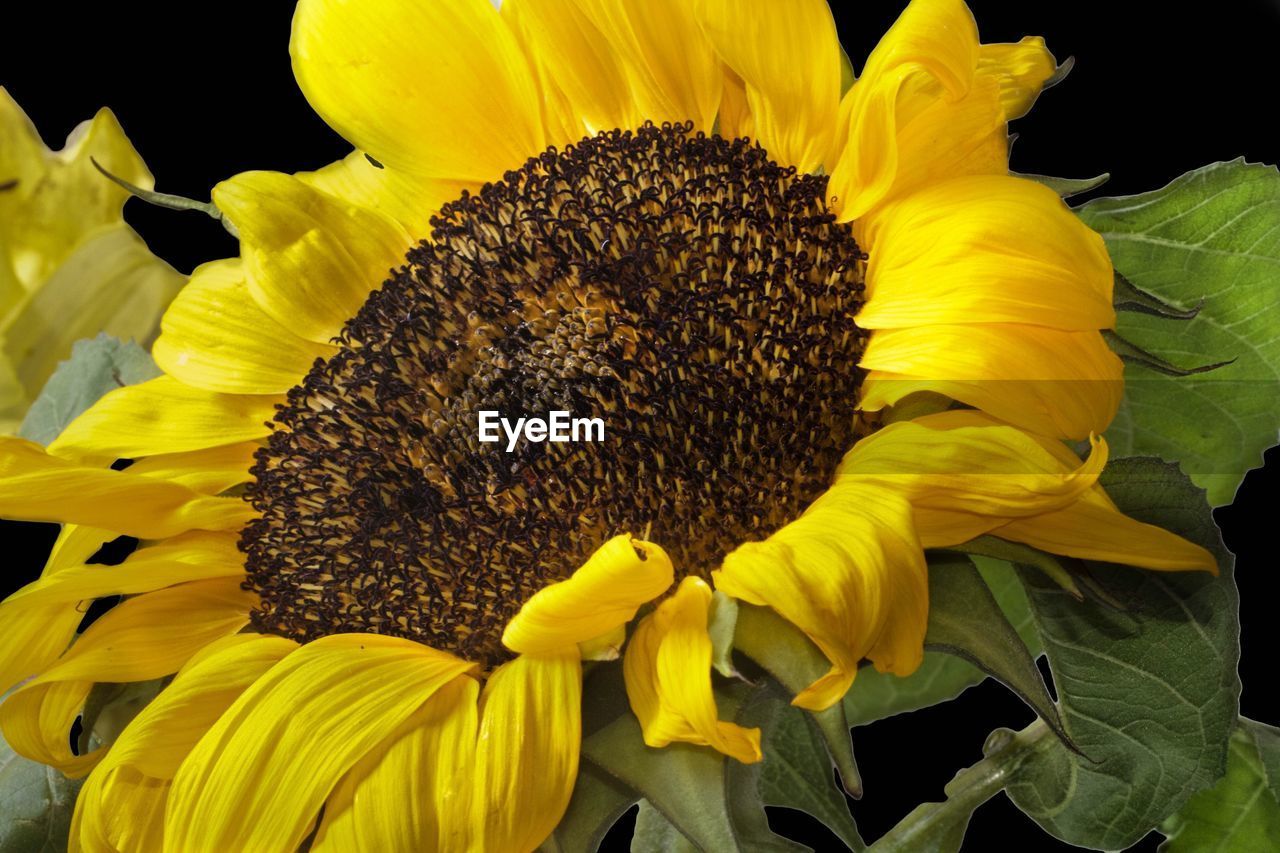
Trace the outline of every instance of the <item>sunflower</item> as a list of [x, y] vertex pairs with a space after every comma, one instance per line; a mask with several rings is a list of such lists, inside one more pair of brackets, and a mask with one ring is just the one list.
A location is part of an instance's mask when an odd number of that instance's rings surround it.
[[[1166, 570], [1215, 569], [1204, 549], [1122, 515], [1097, 483], [1123, 380], [1100, 332], [1113, 326], [1112, 269], [1102, 242], [1045, 186], [1008, 174], [1006, 123], [1028, 109], [1055, 66], [1041, 39], [985, 46], [960, 0], [914, 0], [842, 96], [842, 52], [825, 2], [506, 0], [498, 11], [486, 0], [301, 0], [290, 45], [297, 81], [318, 113], [357, 148], [348, 158], [311, 174], [243, 173], [215, 187], [214, 201], [241, 234], [241, 257], [200, 266], [165, 316], [153, 353], [164, 376], [107, 394], [46, 449], [12, 439], [0, 446], [0, 513], [65, 524], [43, 577], [0, 605], [10, 641], [0, 654], [0, 687], [26, 680], [0, 708], [4, 735], [19, 752], [86, 780], [71, 838], [81, 849], [294, 850], [310, 836], [313, 849], [533, 849], [555, 828], [573, 788], [579, 758], [583, 661], [618, 658], [647, 744], [696, 743], [749, 763], [761, 757], [759, 732], [719, 720], [712, 687], [708, 614], [714, 590], [778, 613], [805, 633], [830, 661], [830, 672], [794, 697], [804, 709], [828, 708], [850, 688], [861, 660], [904, 676], [920, 665], [928, 605], [925, 551], [988, 534], [1062, 554]], [[94, 683], [172, 679], [111, 746], [74, 755], [67, 735]], [[476, 432], [481, 409], [513, 416], [564, 411], [605, 421], [605, 442], [481, 443]], [[84, 566], [96, 548], [122, 534], [142, 543], [119, 567]], [[76, 637], [85, 602], [124, 597]]]
[[49, 152], [32, 122], [4, 88], [0, 86], [0, 433], [13, 433], [58, 362], [69, 357], [73, 341], [102, 332], [149, 345], [155, 337], [160, 316], [185, 278], [149, 251], [139, 236], [122, 219], [122, 208], [129, 194], [100, 175], [93, 162], [133, 183], [149, 189], [153, 178], [110, 110], [104, 109], [72, 131], [62, 151]]

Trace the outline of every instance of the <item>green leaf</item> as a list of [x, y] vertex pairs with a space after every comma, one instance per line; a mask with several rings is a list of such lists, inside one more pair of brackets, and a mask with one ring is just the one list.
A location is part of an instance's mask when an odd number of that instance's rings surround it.
[[1278, 801], [1280, 801], [1280, 729], [1251, 720], [1242, 718], [1241, 723], [1249, 729], [1257, 748], [1262, 766], [1271, 791]]
[[639, 795], [601, 770], [587, 762], [581, 762], [572, 797], [564, 815], [552, 834], [539, 848], [544, 853], [593, 853], [599, 848], [610, 827], [639, 799]]
[[1162, 853], [1230, 853], [1234, 851], [1261, 851], [1271, 848], [1280, 837], [1280, 806], [1271, 790], [1250, 727], [1241, 725], [1232, 736], [1226, 774], [1213, 788], [1199, 792], [1188, 801], [1179, 812], [1168, 819], [1160, 828], [1169, 838], [1159, 848]]
[[59, 771], [17, 755], [0, 736], [0, 853], [49, 853], [66, 850], [74, 804], [81, 782], [67, 779]]
[[1212, 550], [1218, 558], [1221, 574], [1144, 571], [1100, 563], [1089, 565], [1128, 609], [1120, 611], [1076, 600], [1036, 571], [1022, 571], [1034, 616], [1051, 666], [1067, 731], [1087, 758], [1075, 756], [1053, 741], [1021, 763], [1007, 791], [1015, 804], [1051, 833], [1073, 844], [1106, 849], [1126, 848], [1183, 805], [1192, 794], [1213, 784], [1224, 773], [1229, 736], [1235, 724], [1240, 690], [1238, 597], [1232, 577], [1232, 561], [1222, 544], [1203, 493], [1172, 465], [1149, 459], [1117, 459], [1108, 466], [1102, 481], [1116, 504], [1131, 517], [1172, 530]]
[[757, 784], [760, 798], [766, 805], [792, 808], [809, 814], [824, 824], [852, 850], [862, 850], [865, 846], [853, 820], [846, 800], [837, 787], [832, 773], [833, 765], [823, 737], [811, 715], [790, 705], [779, 697], [770, 702], [761, 701], [740, 715], [738, 722], [743, 725], [759, 725], [763, 731], [762, 748], [764, 759], [758, 770]]
[[1261, 452], [1276, 443], [1280, 419], [1280, 201], [1280, 175], [1275, 168], [1236, 161], [1210, 165], [1180, 177], [1163, 189], [1135, 196], [1094, 200], [1077, 210], [1083, 221], [1103, 235], [1117, 270], [1134, 286], [1164, 302], [1189, 310], [1204, 302], [1194, 319], [1172, 320], [1151, 314], [1121, 313], [1116, 330], [1126, 339], [1180, 366], [1236, 360], [1216, 371], [1182, 378], [1165, 377], [1140, 365], [1126, 365], [1125, 403], [1107, 434], [1115, 456], [1150, 455], [1180, 462], [1196, 484], [1207, 489], [1210, 505], [1229, 504], [1246, 471], [1261, 464]]
[[929, 620], [925, 643], [926, 647], [951, 654], [966, 660], [1005, 685], [1029, 705], [1065, 744], [1071, 743], [1034, 659], [1021, 637], [1005, 616], [980, 574], [969, 559], [959, 554], [930, 554], [929, 565]]
[[18, 431], [20, 437], [45, 445], [51, 442], [69, 423], [106, 393], [116, 388], [138, 383], [159, 376], [160, 372], [146, 351], [134, 342], [122, 342], [103, 333], [94, 338], [74, 342], [70, 359], [60, 363], [27, 413]]
[[682, 835], [659, 811], [646, 801], [640, 801], [635, 828], [630, 847], [631, 853], [698, 853], [699, 848]]

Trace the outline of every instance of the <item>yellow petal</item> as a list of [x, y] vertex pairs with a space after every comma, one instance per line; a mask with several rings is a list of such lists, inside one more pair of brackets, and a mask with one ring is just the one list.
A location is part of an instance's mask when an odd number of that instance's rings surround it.
[[718, 590], [748, 603], [770, 607], [808, 635], [833, 665], [829, 673], [800, 693], [792, 704], [819, 711], [839, 701], [852, 683], [860, 660], [868, 656], [880, 670], [906, 676], [916, 669], [922, 658], [928, 607], [927, 576], [922, 548], [916, 536], [909, 503], [898, 493], [879, 487], [837, 482], [800, 517], [762, 542], [745, 543], [727, 556], [712, 578]]
[[394, 267], [400, 266], [413, 240], [394, 219], [320, 191], [293, 176], [270, 172], [245, 172], [215, 186], [212, 199], [240, 231], [242, 257], [250, 295], [263, 311], [300, 338], [327, 345], [362, 306], [371, 292], [382, 286]]
[[514, 37], [489, 0], [455, 0], [425, 3], [412, 0], [302, 0], [295, 11], [290, 49], [295, 76], [309, 102], [326, 121], [355, 146], [392, 168], [423, 175], [483, 182], [496, 180], [545, 148], [538, 108], [538, 93], [531, 70]]
[[581, 666], [576, 648], [558, 654], [539, 656], [523, 655], [499, 667], [486, 683], [482, 699], [472, 820], [478, 849], [522, 853], [540, 845], [560, 821], [571, 795], [577, 773], [581, 736]]
[[214, 393], [189, 386], [169, 376], [162, 375], [152, 380], [112, 390], [69, 424], [49, 446], [50, 454], [71, 459], [108, 461], [198, 450], [264, 438], [271, 432], [268, 423], [274, 416], [276, 404], [283, 402], [283, 395], [237, 395]]
[[34, 399], [59, 362], [69, 357], [73, 342], [104, 332], [125, 340], [133, 339], [145, 346], [152, 342], [158, 321], [166, 306], [182, 286], [185, 278], [166, 263], [153, 255], [135, 232], [123, 225], [104, 228], [85, 236], [29, 297], [3, 317], [3, 352], [9, 359], [30, 399]]
[[573, 0], [599, 31], [608, 49], [620, 59], [640, 118], [656, 123], [693, 121], [694, 130], [711, 131], [720, 100], [723, 75], [719, 58], [697, 25], [691, 4], [683, 0], [651, 0], [622, 3], [611, 0]]
[[632, 619], [641, 605], [655, 598], [671, 586], [674, 574], [670, 559], [661, 547], [622, 534], [609, 540], [566, 580], [552, 584], [536, 593], [509, 622], [503, 634], [503, 643], [514, 652], [532, 654], [558, 652], [609, 633]]
[[1020, 323], [1077, 331], [1111, 328], [1116, 324], [1112, 298], [1114, 273], [1102, 238], [1082, 223], [1050, 188], [1025, 179], [994, 175], [965, 177], [927, 186], [881, 209], [864, 231], [864, 244], [869, 250], [866, 278], [868, 299], [856, 319], [861, 328], [878, 329], [939, 324]]
[[253, 516], [252, 508], [241, 499], [205, 496], [183, 485], [125, 471], [77, 465], [47, 454], [41, 447], [20, 439], [0, 437], [0, 517], [22, 520], [63, 522], [101, 528], [145, 539], [160, 539], [193, 529], [224, 530], [239, 528]]
[[117, 566], [87, 565], [66, 569], [43, 577], [23, 587], [5, 600], [4, 606], [33, 606], [55, 603], [73, 605], [81, 601], [117, 595], [134, 595], [189, 581], [221, 577], [244, 577], [244, 558], [238, 547], [238, 532], [219, 533], [195, 531], [182, 534], [139, 548]]
[[474, 667], [464, 661], [407, 640], [379, 635], [332, 635], [303, 646], [262, 676], [234, 703], [190, 753], [175, 776], [166, 815], [166, 848], [185, 851], [294, 850], [308, 834], [331, 790], [350, 769], [428, 701], [437, 690]]
[[961, 0], [913, 0], [871, 55], [863, 73], [846, 94], [839, 118], [848, 125], [837, 133], [847, 141], [832, 167], [827, 200], [842, 222], [862, 217], [882, 202], [942, 178], [964, 174], [1002, 173], [1007, 171], [1007, 145], [999, 82], [991, 75], [976, 75], [980, 47], [972, 15]]
[[753, 135], [776, 162], [812, 173], [829, 160], [841, 94], [840, 44], [827, 0], [792, 0], [783, 4], [770, 0], [700, 0], [695, 5], [698, 22], [724, 63], [742, 79], [753, 125]]
[[1006, 120], [1013, 120], [1027, 114], [1045, 83], [1056, 70], [1056, 63], [1041, 37], [1025, 37], [1016, 43], [983, 44], [980, 48], [977, 67], [978, 75], [990, 75], [999, 82], [1001, 103]]
[[0, 86], [0, 183], [18, 182], [0, 196], [0, 244], [7, 252], [20, 281], [30, 290], [45, 281], [86, 236], [99, 229], [121, 223], [123, 205], [129, 196], [127, 191], [103, 177], [92, 164], [94, 159], [111, 173], [148, 190], [153, 186], [153, 178], [110, 109], [100, 109], [91, 121], [82, 122], [71, 132], [62, 151], [52, 152], [46, 150], [35, 127], [5, 89]]
[[725, 67], [722, 98], [717, 118], [719, 135], [727, 139], [734, 139], [753, 136], [754, 124], [747, 101], [746, 84], [732, 69]]
[[381, 164], [381, 168], [372, 164], [364, 152], [355, 151], [343, 159], [313, 172], [298, 173], [295, 177], [318, 190], [394, 219], [414, 238], [426, 239], [431, 232], [430, 221], [445, 203], [460, 197], [465, 189], [475, 193], [481, 186], [480, 182], [425, 177]]
[[261, 446], [254, 441], [178, 453], [161, 454], [138, 460], [129, 469], [132, 473], [178, 483], [205, 494], [217, 495], [233, 487], [253, 480], [250, 471], [253, 465], [255, 453]]
[[1123, 391], [1123, 366], [1097, 331], [1073, 332], [1020, 324], [989, 324], [985, 325], [937, 325], [876, 330], [859, 364], [870, 372], [862, 386], [861, 407], [871, 412], [892, 404], [917, 391], [934, 391], [982, 410], [998, 418], [1031, 431], [1063, 438], [1082, 439], [1105, 430], [1116, 413]]
[[240, 578], [218, 578], [188, 583], [132, 598], [120, 603], [94, 622], [56, 663], [9, 696], [0, 709], [0, 727], [14, 750], [32, 759], [58, 768], [68, 775], [83, 775], [102, 757], [104, 749], [75, 757], [69, 749], [69, 732], [94, 682], [132, 682], [149, 680], [177, 672], [188, 659], [210, 643], [239, 631], [246, 623], [255, 595], [240, 588]]
[[444, 685], [386, 741], [359, 761], [347, 774], [326, 803], [323, 821], [311, 849], [319, 853], [339, 853], [428, 850], [444, 852], [466, 850], [469, 828], [469, 798], [476, 744], [478, 684], [466, 677]]
[[502, 15], [510, 20], [514, 30], [521, 34], [527, 53], [543, 79], [564, 94], [572, 121], [577, 125], [576, 138], [606, 130], [637, 128], [645, 118], [633, 98], [623, 65], [590, 18], [574, 3], [565, 3], [558, 0], [509, 0], [501, 5]]
[[1068, 464], [1045, 447], [1046, 441], [974, 411], [949, 411], [889, 425], [858, 442], [841, 463], [836, 481], [877, 485], [906, 497], [912, 506], [919, 536], [925, 548], [957, 545], [988, 532], [1009, 520], [1060, 510], [1079, 501], [1095, 485], [1108, 457], [1105, 442], [1096, 438], [1089, 460], [1083, 464], [1072, 455]]
[[1013, 541], [1022, 542], [1051, 553], [1159, 570], [1205, 570], [1218, 574], [1216, 559], [1207, 550], [1163, 529], [1125, 516], [1108, 501], [1098, 500], [1096, 492], [1092, 500], [1083, 500], [1057, 511], [1015, 520], [993, 530], [993, 535]]
[[674, 741], [709, 746], [746, 764], [761, 760], [759, 728], [747, 729], [719, 719], [711, 682], [712, 644], [707, 632], [708, 612], [712, 599], [711, 589], [699, 578], [686, 576], [675, 593], [641, 621], [628, 645], [624, 663], [624, 674], [631, 706], [642, 726], [646, 745], [662, 748]]
[[297, 645], [293, 641], [274, 636], [238, 635], [235, 643], [226, 643], [185, 670], [131, 721], [83, 786], [76, 802], [70, 837], [86, 851], [159, 850], [163, 845], [164, 809], [173, 775], [192, 748], [241, 693]]
[[277, 394], [285, 392], [302, 380], [317, 359], [326, 358], [337, 352], [334, 346], [304, 340], [266, 314], [251, 297], [240, 260], [215, 261], [198, 267], [163, 317], [162, 332], [151, 351], [158, 365], [166, 374], [195, 389], [232, 394]]

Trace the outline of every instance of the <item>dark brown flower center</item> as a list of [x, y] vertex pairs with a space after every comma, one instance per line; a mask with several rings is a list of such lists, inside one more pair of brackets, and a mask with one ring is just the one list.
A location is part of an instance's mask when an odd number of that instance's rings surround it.
[[[341, 350], [291, 391], [268, 444], [259, 454], [249, 498], [262, 514], [243, 534], [250, 587], [262, 597], [253, 619], [259, 628], [303, 640], [347, 630], [404, 636], [491, 665], [507, 657], [499, 637], [507, 620], [542, 586], [569, 576], [606, 538], [623, 531], [650, 538], [668, 550], [680, 574], [706, 574], [741, 541], [763, 538], [800, 513], [823, 489], [859, 430], [854, 410], [865, 336], [852, 321], [861, 301], [861, 255], [848, 227], [836, 224], [824, 206], [825, 179], [779, 167], [755, 144], [690, 133], [688, 127], [647, 127], [635, 132], [609, 132], [540, 156], [494, 185], [450, 203], [433, 223], [433, 236], [410, 252], [407, 265], [372, 296], [340, 335]], [[481, 411], [496, 411], [510, 422], [557, 412], [603, 421], [604, 441], [545, 441], [479, 441]]]

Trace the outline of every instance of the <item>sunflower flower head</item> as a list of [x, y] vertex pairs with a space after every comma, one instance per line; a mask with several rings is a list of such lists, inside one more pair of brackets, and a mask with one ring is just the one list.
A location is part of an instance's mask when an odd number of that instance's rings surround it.
[[[710, 0], [449, 2], [302, 0], [293, 21], [294, 72], [313, 107], [357, 148], [344, 161], [301, 175], [249, 172], [218, 185], [213, 199], [241, 236], [241, 256], [199, 267], [165, 316], [153, 353], [165, 376], [107, 394], [45, 450], [13, 439], [0, 446], [0, 513], [66, 525], [44, 577], [0, 606], [31, 642], [0, 656], [0, 688], [28, 679], [0, 708], [5, 737], [23, 753], [88, 778], [72, 832], [86, 849], [294, 849], [314, 832], [313, 849], [532, 850], [564, 814], [578, 769], [584, 660], [617, 658], [646, 744], [690, 743], [758, 762], [761, 733], [718, 718], [708, 622], [714, 591], [778, 612], [817, 645], [831, 669], [793, 699], [805, 709], [830, 708], [850, 689], [862, 660], [904, 676], [920, 665], [929, 603], [924, 551], [990, 534], [1064, 553], [1171, 570], [1212, 568], [1204, 549], [1120, 514], [1098, 484], [1122, 375], [1100, 332], [1114, 322], [1106, 248], [1048, 189], [1008, 174], [1006, 121], [1025, 112], [1054, 67], [1041, 41], [985, 47], [960, 0], [915, 0], [842, 95], [840, 49], [826, 3]], [[93, 682], [175, 677], [110, 748], [72, 755], [66, 735]], [[513, 418], [563, 411], [604, 422], [605, 442], [482, 442], [478, 424], [485, 410]], [[84, 559], [118, 533], [146, 541], [110, 573], [85, 568]], [[72, 643], [82, 601], [128, 595]], [[879, 415], [924, 393], [945, 404], [914, 420]], [[1083, 461], [1063, 439], [1090, 440]]]

